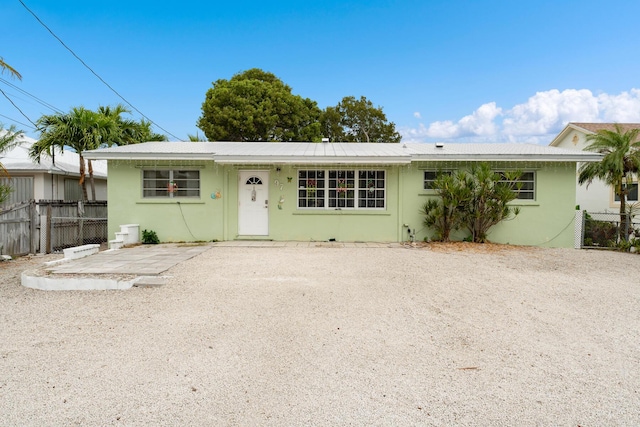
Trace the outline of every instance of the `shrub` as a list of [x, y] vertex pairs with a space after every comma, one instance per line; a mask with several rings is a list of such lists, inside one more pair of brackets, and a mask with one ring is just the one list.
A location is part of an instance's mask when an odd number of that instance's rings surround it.
[[440, 200], [429, 200], [423, 205], [422, 210], [425, 226], [435, 229], [437, 238], [444, 241], [448, 241], [450, 232], [465, 227], [469, 232], [471, 242], [482, 243], [487, 242], [487, 235], [490, 228], [502, 221], [514, 217], [519, 214], [519, 208], [509, 206], [509, 202], [517, 198], [518, 182], [521, 173], [516, 171], [499, 173], [492, 170], [489, 164], [481, 163], [472, 167], [470, 171], [461, 171], [456, 174], [447, 174], [439, 173], [433, 186]]
[[159, 239], [155, 231], [151, 230], [146, 230], [146, 229], [142, 231], [142, 243], [147, 244], [156, 244], [160, 243]]
[[422, 207], [422, 212], [424, 216], [423, 224], [427, 227], [435, 230], [436, 234], [433, 239], [446, 242], [450, 241], [450, 233], [463, 227], [462, 219], [463, 210], [459, 206], [468, 198], [468, 193], [462, 183], [464, 179], [464, 171], [457, 174], [439, 172], [436, 177], [433, 183], [433, 188], [440, 199], [429, 199]]

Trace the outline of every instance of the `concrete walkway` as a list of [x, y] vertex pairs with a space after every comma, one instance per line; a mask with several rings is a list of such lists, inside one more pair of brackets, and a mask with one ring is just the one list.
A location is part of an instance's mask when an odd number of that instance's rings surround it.
[[197, 245], [181, 244], [161, 244], [159, 245], [143, 245], [117, 250], [101, 252], [87, 257], [56, 265], [46, 270], [54, 274], [126, 274], [150, 276], [159, 275], [180, 262], [187, 260], [211, 248], [210, 244]]

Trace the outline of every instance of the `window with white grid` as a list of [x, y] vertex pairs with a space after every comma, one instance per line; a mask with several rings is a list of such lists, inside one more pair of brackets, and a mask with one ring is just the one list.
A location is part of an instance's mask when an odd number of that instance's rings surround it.
[[386, 205], [386, 173], [382, 170], [299, 170], [298, 175], [298, 208], [329, 209], [384, 209]]
[[325, 196], [326, 192], [325, 185], [325, 170], [300, 170], [298, 173], [298, 207], [303, 208], [325, 208]]
[[521, 174], [518, 178], [514, 180], [510, 180], [506, 178], [504, 172], [497, 172], [502, 176], [501, 182], [507, 183], [512, 189], [516, 194], [516, 199], [525, 200], [535, 200], [535, 172], [531, 171], [526, 171]]
[[156, 170], [143, 170], [143, 198], [170, 198], [193, 197], [200, 197], [200, 175], [198, 170], [179, 170], [160, 169]]

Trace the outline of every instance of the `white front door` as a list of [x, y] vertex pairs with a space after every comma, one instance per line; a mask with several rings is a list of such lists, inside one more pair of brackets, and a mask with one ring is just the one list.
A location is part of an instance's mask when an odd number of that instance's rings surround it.
[[239, 171], [239, 178], [238, 201], [238, 235], [243, 236], [264, 236], [268, 235], [268, 224], [269, 220], [268, 209], [268, 179], [269, 175], [268, 171]]

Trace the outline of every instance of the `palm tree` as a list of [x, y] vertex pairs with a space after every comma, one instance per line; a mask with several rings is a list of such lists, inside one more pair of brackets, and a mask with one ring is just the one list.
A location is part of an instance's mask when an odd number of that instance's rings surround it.
[[88, 200], [85, 178], [85, 163], [83, 152], [90, 149], [97, 148], [105, 127], [111, 125], [98, 114], [83, 107], [72, 108], [71, 113], [61, 114], [43, 115], [36, 123], [41, 134], [40, 139], [31, 147], [30, 156], [35, 159], [39, 159], [42, 154], [52, 155], [55, 149], [62, 151], [65, 147], [69, 147], [79, 155], [79, 171], [80, 177], [79, 184], [82, 188], [83, 200]]
[[0, 57], [0, 70], [1, 68], [3, 74], [5, 72], [3, 71], [8, 71], [10, 75], [19, 79], [21, 81], [22, 77], [20, 73], [4, 61], [2, 57]]
[[[19, 136], [23, 133], [17, 130], [15, 126], [11, 125], [8, 129], [4, 129], [2, 124], [0, 124], [0, 155], [7, 151], [9, 151], [20, 143]], [[12, 190], [10, 186], [4, 183], [0, 183], [0, 203], [4, 202], [9, 196]], [[9, 173], [2, 163], [0, 161], [0, 178], [5, 178], [10, 179]]]
[[[0, 124], [0, 155], [16, 146], [19, 142], [17, 137], [23, 132], [16, 130], [15, 126], [10, 126], [8, 129], [4, 130], [2, 124]], [[0, 57], [0, 72], [8, 71], [11, 76], [21, 80], [22, 78], [21, 74], [16, 70], [4, 61], [2, 57]], [[12, 190], [10, 186], [5, 184], [0, 184], [0, 203], [4, 202], [8, 197]], [[10, 178], [9, 173], [0, 161], [0, 177]]]
[[620, 199], [620, 218], [619, 237], [622, 241], [627, 239], [627, 219], [626, 198], [635, 177], [640, 170], [640, 143], [638, 139], [640, 129], [633, 129], [626, 131], [617, 123], [614, 131], [603, 129], [594, 134], [587, 135], [587, 141], [591, 143], [584, 150], [600, 153], [604, 155], [601, 161], [596, 163], [583, 163], [579, 170], [579, 183], [588, 185], [595, 179], [601, 179], [607, 184], [612, 186], [615, 193]]
[[[31, 147], [30, 156], [38, 160], [41, 154], [51, 155], [56, 148], [62, 150], [65, 146], [74, 150], [79, 155], [80, 169], [79, 167], [80, 179], [79, 184], [82, 188], [84, 201], [88, 199], [85, 180], [86, 172], [83, 152], [89, 150], [116, 145], [125, 145], [153, 140], [165, 140], [166, 136], [152, 133], [150, 122], [143, 120], [139, 122], [122, 118], [121, 114], [130, 112], [125, 106], [119, 105], [113, 107], [100, 106], [97, 111], [88, 110], [83, 107], [73, 108], [70, 113], [62, 114], [45, 115], [40, 118], [37, 123], [41, 136], [40, 140]], [[95, 189], [92, 162], [88, 160], [88, 171], [92, 192], [92, 197], [95, 201]]]

